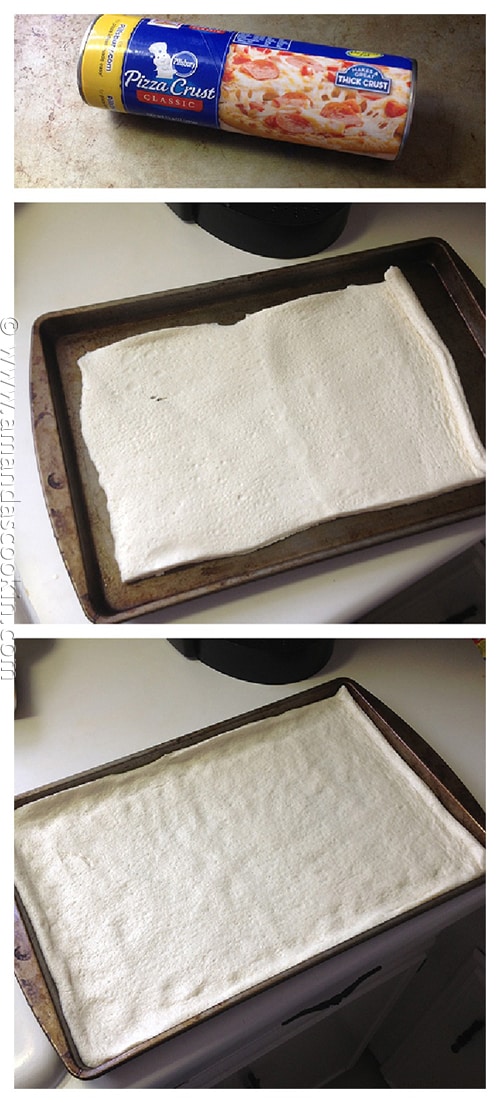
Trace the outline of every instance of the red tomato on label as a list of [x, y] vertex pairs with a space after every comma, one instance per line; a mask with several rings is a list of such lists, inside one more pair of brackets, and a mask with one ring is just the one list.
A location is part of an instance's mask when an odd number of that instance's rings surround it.
[[385, 112], [386, 116], [392, 118], [401, 116], [406, 114], [406, 106], [399, 104], [394, 100], [389, 100], [385, 107]]

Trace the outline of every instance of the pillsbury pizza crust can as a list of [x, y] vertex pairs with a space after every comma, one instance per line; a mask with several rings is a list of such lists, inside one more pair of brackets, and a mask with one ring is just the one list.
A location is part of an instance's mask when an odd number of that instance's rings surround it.
[[126, 113], [140, 114], [322, 148], [391, 160], [398, 158], [410, 129], [415, 93], [417, 66], [414, 60], [398, 56], [349, 50], [251, 34], [224, 31], [170, 22], [159, 17], [100, 15], [90, 24], [81, 49], [78, 67], [78, 82], [81, 96], [88, 105]]

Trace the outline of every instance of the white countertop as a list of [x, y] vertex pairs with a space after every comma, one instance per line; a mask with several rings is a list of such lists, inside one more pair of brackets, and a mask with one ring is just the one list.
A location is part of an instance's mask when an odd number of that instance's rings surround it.
[[[183, 657], [164, 639], [26, 639], [18, 640], [18, 708], [15, 727], [15, 789], [17, 793], [165, 741], [341, 675], [353, 677], [403, 717], [446, 760], [484, 808], [485, 799], [485, 662], [472, 639], [399, 640], [337, 640], [330, 663], [313, 679], [287, 686], [264, 686], [239, 681]], [[63, 1070], [16, 986], [16, 1087], [56, 1086]], [[60, 1087], [118, 1087], [110, 1073], [104, 1080], [83, 1084], [66, 1076]]]
[[[43, 313], [255, 272], [297, 263], [253, 256], [220, 242], [195, 225], [183, 223], [163, 202], [119, 202], [115, 195], [112, 202], [42, 202], [17, 205], [15, 232], [16, 260], [17, 375], [16, 420], [17, 446], [17, 511], [16, 528], [17, 572], [28, 612], [19, 611], [18, 619], [49, 624], [87, 623], [54, 539], [39, 480], [32, 438], [29, 392], [29, 353], [31, 329], [36, 318]], [[182, 604], [138, 620], [143, 623], [199, 624], [214, 623], [349, 623], [368, 613], [374, 607], [481, 540], [485, 534], [485, 519], [481, 517], [343, 556]], [[385, 203], [354, 203], [345, 232], [322, 256], [332, 256], [429, 236], [442, 237], [455, 249], [484, 284], [485, 280], [485, 205], [481, 203]]]

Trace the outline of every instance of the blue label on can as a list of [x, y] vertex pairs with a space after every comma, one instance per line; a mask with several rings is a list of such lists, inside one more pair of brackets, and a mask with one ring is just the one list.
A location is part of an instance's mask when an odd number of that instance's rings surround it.
[[262, 36], [253, 34], [237, 32], [233, 35], [233, 39], [236, 44], [242, 45], [257, 46], [269, 49], [289, 50], [292, 45], [292, 40], [268, 36]]
[[168, 115], [179, 121], [202, 123], [206, 126], [218, 126], [217, 107], [225, 58], [232, 34], [228, 32], [207, 32], [186, 26], [179, 27], [160, 20], [141, 20], [133, 32], [125, 55], [122, 72], [122, 96], [125, 109], [133, 113], [141, 112], [152, 115]]

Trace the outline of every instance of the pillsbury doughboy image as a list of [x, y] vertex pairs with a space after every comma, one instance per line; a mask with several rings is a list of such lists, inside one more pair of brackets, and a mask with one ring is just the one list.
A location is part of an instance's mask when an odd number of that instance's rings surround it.
[[168, 52], [167, 42], [160, 42], [152, 43], [149, 48], [149, 51], [152, 55], [158, 78], [171, 78], [175, 75], [171, 56]]

